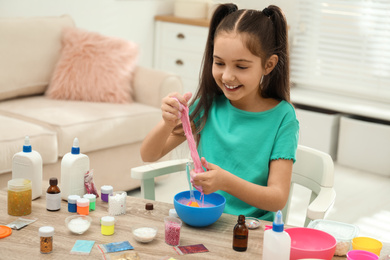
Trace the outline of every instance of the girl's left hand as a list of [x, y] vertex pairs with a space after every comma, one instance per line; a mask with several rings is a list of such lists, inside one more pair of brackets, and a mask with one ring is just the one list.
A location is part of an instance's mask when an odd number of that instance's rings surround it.
[[196, 173], [192, 170], [190, 174], [191, 174], [192, 184], [197, 186], [201, 186], [203, 190], [204, 194], [209, 194], [214, 192], [218, 190], [223, 190], [225, 177], [224, 179], [224, 177], [227, 173], [227, 172], [218, 166], [214, 164], [210, 163], [209, 164], [203, 156], [201, 159], [202, 165], [208, 170], [205, 172], [200, 173]]

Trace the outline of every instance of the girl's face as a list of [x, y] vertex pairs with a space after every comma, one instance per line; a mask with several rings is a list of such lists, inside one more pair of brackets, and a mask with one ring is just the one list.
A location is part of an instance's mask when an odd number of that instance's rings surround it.
[[216, 82], [226, 96], [231, 102], [232, 105], [240, 109], [254, 112], [263, 98], [259, 95], [259, 90], [261, 78], [264, 73], [262, 67], [261, 58], [252, 54], [247, 48], [244, 43], [244, 40], [240, 34], [223, 32], [218, 34], [214, 41], [214, 47], [212, 73]]

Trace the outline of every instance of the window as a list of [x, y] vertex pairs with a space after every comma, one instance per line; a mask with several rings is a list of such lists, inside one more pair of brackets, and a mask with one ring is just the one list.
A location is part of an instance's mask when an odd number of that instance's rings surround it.
[[390, 102], [390, 0], [351, 0], [347, 1], [333, 0], [328, 1], [312, 0], [298, 0], [298, 13], [297, 23], [292, 27], [291, 50], [291, 79], [294, 84], [302, 87], [386, 102]]

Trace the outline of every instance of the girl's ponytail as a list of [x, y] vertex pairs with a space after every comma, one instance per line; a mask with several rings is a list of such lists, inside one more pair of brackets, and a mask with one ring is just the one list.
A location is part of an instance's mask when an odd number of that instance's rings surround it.
[[267, 97], [278, 97], [287, 101], [290, 101], [290, 93], [289, 70], [289, 58], [288, 35], [288, 31], [287, 22], [283, 12], [280, 8], [274, 5], [270, 5], [261, 12], [271, 20], [274, 28], [274, 44], [273, 53], [278, 56], [278, 62], [276, 66], [270, 74], [268, 78], [268, 84], [263, 84], [264, 87], [263, 92]]

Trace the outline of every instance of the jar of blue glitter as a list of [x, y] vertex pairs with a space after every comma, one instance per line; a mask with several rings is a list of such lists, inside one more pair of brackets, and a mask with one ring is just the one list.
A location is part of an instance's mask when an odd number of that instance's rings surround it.
[[77, 211], [77, 200], [81, 197], [77, 195], [69, 195], [68, 198], [68, 211], [72, 213], [76, 213]]

